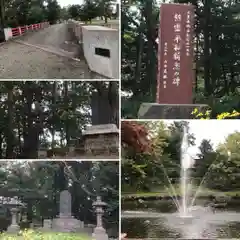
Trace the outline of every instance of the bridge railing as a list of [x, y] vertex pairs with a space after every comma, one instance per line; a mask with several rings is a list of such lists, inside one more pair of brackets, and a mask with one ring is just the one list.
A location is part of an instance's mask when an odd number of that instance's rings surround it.
[[44, 22], [40, 23], [34, 24], [29, 25], [16, 27], [14, 28], [4, 28], [5, 41], [7, 41], [12, 38], [20, 36], [27, 33], [28, 31], [42, 29], [48, 27], [50, 25], [49, 22]]

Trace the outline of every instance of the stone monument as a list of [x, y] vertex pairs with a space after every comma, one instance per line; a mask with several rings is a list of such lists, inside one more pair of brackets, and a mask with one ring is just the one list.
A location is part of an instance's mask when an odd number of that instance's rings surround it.
[[204, 112], [210, 108], [206, 105], [200, 104], [193, 104], [192, 100], [193, 98], [194, 66], [193, 45], [193, 38], [194, 6], [187, 4], [162, 4], [160, 11], [160, 25], [159, 32], [158, 55], [158, 65], [157, 88], [156, 103], [143, 103], [140, 107], [138, 115], [139, 119], [190, 119], [195, 117], [191, 113], [196, 107], [200, 112]]
[[93, 203], [93, 206], [95, 209], [97, 219], [97, 223], [93, 233], [92, 236], [95, 240], [108, 240], [108, 236], [105, 229], [104, 229], [102, 221], [102, 217], [104, 213], [103, 207], [107, 206], [105, 205], [107, 204], [102, 201], [100, 196], [97, 196], [96, 202]]
[[61, 232], [77, 232], [84, 228], [84, 223], [74, 218], [71, 213], [71, 201], [72, 201], [70, 192], [67, 190], [65, 190], [60, 193], [60, 199], [59, 214], [58, 218], [53, 219], [52, 224], [52, 229]]
[[88, 156], [103, 156], [111, 158], [118, 158], [119, 156], [119, 131], [116, 125], [114, 124], [102, 124], [100, 125], [95, 125], [87, 127], [83, 134], [84, 138], [84, 146], [85, 154]]

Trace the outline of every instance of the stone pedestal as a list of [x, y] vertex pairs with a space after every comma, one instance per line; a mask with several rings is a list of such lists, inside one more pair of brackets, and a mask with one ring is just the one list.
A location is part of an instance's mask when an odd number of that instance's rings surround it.
[[48, 219], [44, 219], [43, 224], [43, 230], [46, 231], [50, 231], [52, 228], [52, 220]]
[[39, 159], [43, 159], [47, 158], [47, 153], [46, 149], [39, 149], [38, 152], [38, 157]]
[[148, 103], [143, 103], [140, 107], [138, 114], [138, 118], [141, 119], [193, 119], [197, 118], [192, 113], [196, 107], [198, 110], [198, 112], [202, 112], [204, 113], [208, 110], [210, 109], [208, 105], [200, 104], [168, 104]]
[[116, 125], [114, 124], [103, 124], [101, 125], [96, 125], [87, 127], [86, 131], [84, 133], [84, 147], [85, 153], [86, 155], [95, 156], [99, 155], [102, 156], [110, 156], [114, 155], [114, 156], [118, 157], [119, 147], [119, 131]]
[[81, 231], [84, 227], [84, 226], [83, 222], [72, 217], [62, 217], [54, 219], [53, 219], [52, 223], [52, 227], [53, 231], [62, 232], [77, 232]]
[[17, 208], [13, 208], [9, 211], [11, 211], [12, 217], [11, 225], [7, 228], [7, 232], [10, 233], [18, 233], [20, 231], [20, 227], [17, 223], [17, 215], [19, 210]]
[[17, 225], [11, 225], [7, 228], [7, 232], [10, 233], [18, 233], [20, 231], [20, 227]]
[[93, 235], [92, 233], [92, 237], [96, 240], [107, 240], [109, 239], [105, 229], [102, 227], [96, 227], [94, 230]]

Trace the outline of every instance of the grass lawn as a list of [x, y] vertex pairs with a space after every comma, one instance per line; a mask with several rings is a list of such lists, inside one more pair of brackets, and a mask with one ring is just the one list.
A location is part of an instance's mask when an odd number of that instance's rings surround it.
[[[171, 195], [168, 193], [170, 192], [173, 195], [181, 196], [182, 195], [180, 186], [178, 185], [174, 185], [175, 195], [169, 187], [169, 192], [166, 189], [163, 188], [159, 189], [153, 189], [149, 192], [142, 192], [124, 193], [123, 191], [122, 195], [122, 199], [132, 198], [136, 198], [145, 197], [143, 198], [152, 197], [167, 197]], [[202, 187], [200, 191], [199, 189], [198, 196], [203, 197], [219, 195], [224, 195], [232, 197], [233, 196], [240, 196], [240, 190], [233, 191], [223, 192], [218, 191], [209, 189]], [[199, 187], [193, 186], [192, 189], [193, 193], [195, 193], [198, 188]]]
[[57, 232], [47, 233], [38, 232], [31, 230], [25, 230], [16, 235], [8, 234], [5, 233], [0, 235], [0, 239], [3, 240], [91, 240], [93, 239], [89, 236], [85, 234], [66, 233], [55, 233]]

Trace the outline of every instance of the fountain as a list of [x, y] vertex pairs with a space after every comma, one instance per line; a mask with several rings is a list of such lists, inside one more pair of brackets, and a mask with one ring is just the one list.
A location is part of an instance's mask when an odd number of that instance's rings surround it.
[[190, 170], [193, 166], [193, 160], [188, 150], [189, 148], [189, 143], [187, 127], [185, 126], [184, 125], [182, 139], [180, 151], [180, 183], [181, 201], [178, 200], [177, 197], [176, 191], [173, 186], [170, 180], [164, 167], [165, 166], [162, 166], [165, 175], [168, 180], [169, 185], [170, 189], [167, 188], [168, 192], [171, 196], [177, 208], [178, 213], [181, 218], [191, 218], [192, 216], [193, 211], [199, 210], [203, 210], [203, 208], [199, 206], [194, 206], [195, 201], [200, 189], [201, 185], [201, 183], [199, 186], [193, 198], [191, 200], [192, 192], [192, 191], [190, 179]]
[[189, 180], [189, 170], [193, 164], [191, 163], [193, 162], [191, 157], [189, 153], [188, 152], [189, 145], [188, 138], [188, 134], [187, 129], [185, 126], [184, 129], [181, 147], [181, 167], [180, 186], [181, 190], [182, 198], [181, 208], [179, 210], [181, 218], [182, 217], [187, 217], [191, 216], [189, 211], [191, 210], [190, 207], [189, 205], [188, 207], [189, 201], [189, 194], [191, 190], [190, 187], [191, 186]]
[[[168, 193], [171, 197], [173, 203], [177, 206], [177, 211], [170, 213], [164, 213], [157, 210], [155, 211], [150, 207], [151, 209], [134, 211], [130, 210], [122, 212], [122, 220], [126, 219], [126, 223], [130, 219], [135, 219], [142, 220], [143, 224], [147, 229], [147, 235], [144, 237], [151, 238], [155, 238], [162, 235], [156, 235], [159, 228], [163, 228], [167, 231], [172, 231], [179, 234], [178, 236], [189, 239], [210, 238], [216, 238], [224, 233], [227, 239], [230, 233], [219, 232], [222, 226], [226, 227], [238, 222], [240, 227], [240, 216], [238, 212], [227, 210], [213, 210], [212, 206], [202, 206], [196, 203], [203, 183], [212, 165], [208, 169], [202, 180], [196, 190], [191, 186], [190, 177], [191, 169], [193, 166], [193, 160], [189, 152], [189, 143], [187, 127], [184, 127], [180, 151], [181, 153], [180, 160], [180, 180], [179, 178], [181, 197], [181, 201], [177, 196], [176, 190], [172, 184], [167, 172], [162, 163], [161, 163], [164, 174], [168, 181], [169, 186], [167, 187]], [[177, 238], [172, 235], [168, 235], [169, 238]]]

